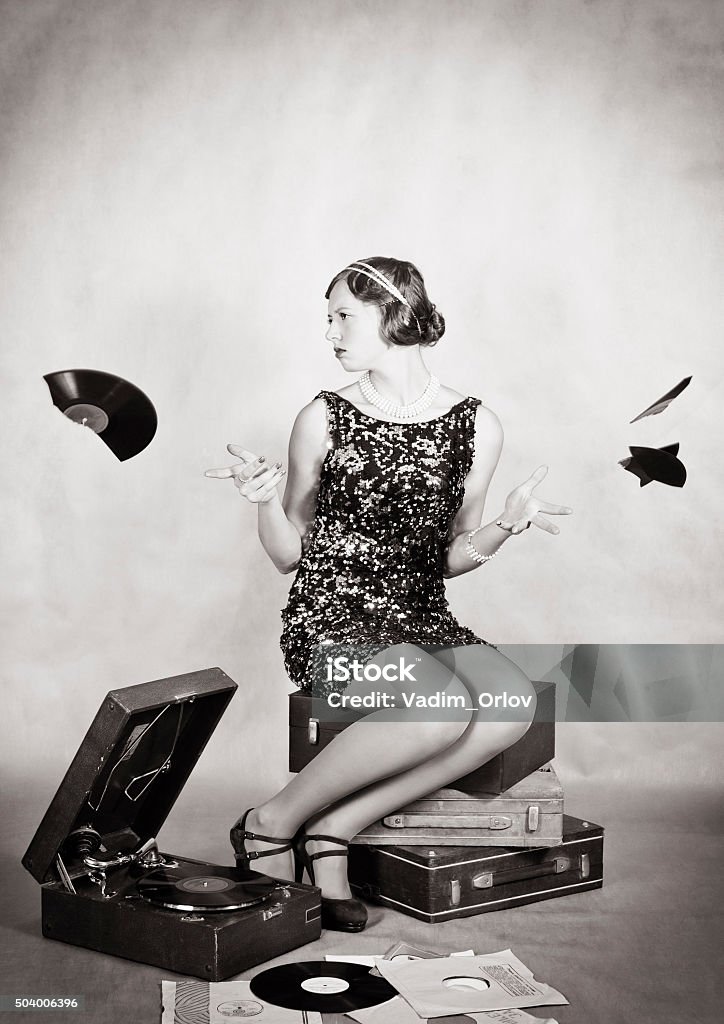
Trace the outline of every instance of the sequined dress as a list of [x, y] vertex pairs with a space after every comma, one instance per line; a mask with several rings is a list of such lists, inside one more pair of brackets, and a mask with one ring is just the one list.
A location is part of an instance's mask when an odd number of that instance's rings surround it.
[[315, 516], [282, 617], [284, 627], [280, 642], [290, 679], [305, 689], [322, 692], [320, 665], [331, 645], [352, 645], [367, 658], [393, 644], [406, 642], [437, 646], [488, 643], [457, 622], [448, 607], [443, 580], [444, 557], [450, 528], [464, 498], [464, 480], [472, 465], [477, 398], [466, 397], [443, 415], [424, 422], [394, 423], [368, 416], [336, 392], [322, 391], [317, 395], [326, 405], [331, 446], [321, 468]]

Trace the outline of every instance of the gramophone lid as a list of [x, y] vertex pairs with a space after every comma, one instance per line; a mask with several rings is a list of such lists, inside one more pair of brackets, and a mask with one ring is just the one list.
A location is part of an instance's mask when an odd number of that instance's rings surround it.
[[58, 877], [54, 869], [55, 856], [63, 849], [63, 860], [71, 876], [82, 870], [82, 865], [64, 845], [69, 834], [88, 826], [109, 841], [109, 852], [132, 848], [158, 833], [236, 689], [236, 684], [219, 668], [210, 668], [111, 691], [106, 695], [23, 858], [23, 865], [41, 883]]

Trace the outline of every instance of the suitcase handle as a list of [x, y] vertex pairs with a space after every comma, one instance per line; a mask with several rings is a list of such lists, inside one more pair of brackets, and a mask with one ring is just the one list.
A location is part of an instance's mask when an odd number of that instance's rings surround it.
[[512, 828], [513, 821], [510, 816], [499, 814], [425, 814], [421, 813], [407, 814], [398, 813], [383, 818], [383, 824], [390, 828], [401, 829], [411, 827], [438, 829], [477, 829], [500, 830]]
[[[488, 888], [513, 881], [530, 879], [543, 876], [562, 873], [571, 869], [571, 862], [568, 857], [557, 856], [553, 859], [537, 865], [484, 872], [472, 878], [472, 888], [481, 889]], [[581, 858], [580, 866], [583, 871], [584, 866]]]

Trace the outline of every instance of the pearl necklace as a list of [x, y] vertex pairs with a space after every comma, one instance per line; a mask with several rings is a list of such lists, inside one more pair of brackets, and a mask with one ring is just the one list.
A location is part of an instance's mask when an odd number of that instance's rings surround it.
[[399, 405], [383, 397], [377, 390], [371, 380], [369, 371], [366, 371], [358, 382], [363, 397], [372, 405], [394, 418], [399, 419], [412, 419], [431, 406], [440, 388], [440, 381], [434, 374], [430, 374], [430, 378], [425, 389], [420, 397], [408, 405]]

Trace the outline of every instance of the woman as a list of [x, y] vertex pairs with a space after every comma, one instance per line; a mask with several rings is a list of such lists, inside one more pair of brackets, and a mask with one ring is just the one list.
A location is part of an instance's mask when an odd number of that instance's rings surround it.
[[[428, 297], [421, 274], [411, 263], [375, 256], [349, 265], [336, 275], [328, 288], [328, 339], [345, 371], [363, 376], [338, 392], [321, 391], [297, 416], [290, 439], [288, 477], [282, 500], [277, 492], [286, 469], [233, 444], [227, 447], [242, 462], [206, 475], [231, 478], [242, 496], [258, 506], [259, 538], [279, 572], [297, 572], [283, 616], [282, 648], [291, 680], [322, 696], [332, 689], [360, 697], [380, 685], [357, 677], [348, 687], [329, 683], [330, 650], [360, 653], [368, 664], [415, 664], [415, 683], [398, 682], [396, 690], [458, 698], [465, 711], [435, 720], [412, 709], [380, 707], [344, 730], [273, 798], [243, 814], [230, 833], [239, 863], [247, 867], [262, 859], [266, 873], [289, 879], [293, 846], [300, 878], [302, 865], [322, 891], [322, 925], [355, 932], [366, 925], [366, 908], [351, 896], [346, 873], [347, 842], [368, 824], [478, 767], [519, 739], [528, 729], [535, 707], [534, 689], [519, 669], [496, 649], [457, 622], [448, 610], [442, 579], [478, 569], [510, 539], [533, 525], [547, 532], [559, 533], [543, 514], [566, 514], [572, 510], [536, 499], [532, 492], [548, 471], [544, 466], [509, 494], [500, 517], [481, 524], [486, 493], [503, 445], [499, 419], [479, 401], [441, 385], [425, 366], [422, 352], [444, 335], [444, 320]], [[478, 708], [479, 693], [519, 695], [529, 707], [516, 715]]]

